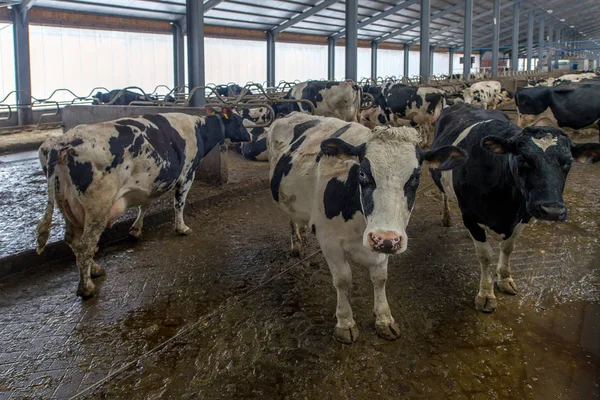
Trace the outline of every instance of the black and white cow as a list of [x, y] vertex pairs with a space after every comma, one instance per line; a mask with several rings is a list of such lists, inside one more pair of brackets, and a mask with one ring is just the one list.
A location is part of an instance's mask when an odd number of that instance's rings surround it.
[[423, 152], [419, 149], [420, 136], [413, 127], [377, 127], [372, 131], [361, 124], [344, 122], [338, 119], [293, 113], [288, 116], [275, 121], [268, 135], [270, 170], [270, 187], [273, 198], [290, 219], [292, 231], [292, 251], [296, 253], [302, 251], [303, 231], [308, 225], [316, 236], [330, 269], [337, 292], [337, 302], [335, 338], [343, 343], [353, 343], [357, 338], [358, 332], [348, 299], [352, 276], [348, 260], [352, 260], [369, 268], [375, 291], [374, 310], [378, 335], [392, 341], [400, 336], [400, 330], [391, 314], [385, 291], [389, 255], [402, 253], [408, 247], [406, 229], [413, 207], [420, 180], [420, 168], [423, 163], [446, 170], [460, 164], [464, 159], [464, 152], [456, 147], [446, 146], [435, 151]]
[[433, 179], [444, 195], [444, 225], [449, 224], [448, 197], [456, 199], [461, 211], [463, 222], [472, 237], [481, 267], [481, 277], [479, 291], [475, 299], [476, 309], [486, 312], [496, 311], [497, 303], [493, 288], [492, 249], [486, 235], [486, 230], [499, 234], [502, 240], [500, 256], [496, 272], [499, 291], [514, 295], [517, 289], [511, 274], [509, 258], [516, 242], [525, 225], [533, 218], [548, 221], [564, 221], [567, 217], [567, 209], [562, 196], [566, 179], [573, 160], [580, 162], [600, 162], [600, 144], [574, 144], [561, 129], [547, 126], [534, 126], [523, 129], [510, 123], [507, 115], [499, 111], [488, 111], [468, 104], [459, 104], [443, 110], [436, 128], [436, 135], [432, 151], [451, 145], [460, 147], [468, 154], [467, 162], [451, 171], [432, 170]]
[[109, 103], [116, 97], [117, 97], [111, 105], [129, 105], [130, 103], [139, 101], [143, 102], [147, 102], [157, 100], [156, 96], [151, 96], [145, 95], [127, 90], [125, 90], [119, 95], [122, 90], [120, 89], [116, 89], [106, 93], [97, 92], [93, 99], [92, 105], [100, 105]]
[[481, 81], [473, 84], [454, 95], [450, 95], [448, 99], [450, 104], [461, 102], [480, 106], [486, 109], [496, 109], [498, 105], [508, 102], [514, 97], [512, 93], [501, 87], [501, 83], [497, 81]]
[[423, 87], [409, 86], [404, 84], [389, 82], [381, 86], [364, 86], [363, 91], [372, 95], [375, 101], [375, 106], [361, 112], [360, 122], [370, 128], [381, 125], [403, 126], [412, 125], [421, 128], [423, 139], [423, 145], [429, 146], [433, 139], [433, 126], [446, 104], [446, 92], [440, 88], [421, 86]]
[[[336, 82], [334, 81], [308, 81], [294, 85], [288, 92], [284, 99], [296, 99], [309, 100], [314, 106], [314, 115], [333, 117], [346, 121], [357, 121], [360, 110], [362, 93], [360, 87], [354, 83], [349, 81]], [[278, 115], [286, 115], [295, 111], [306, 111], [310, 112], [310, 106], [299, 102], [286, 102], [273, 105]]]
[[600, 119], [600, 85], [593, 83], [579, 83], [575, 84], [547, 87], [521, 88], [516, 92], [515, 97], [518, 113], [518, 126], [525, 127], [540, 124], [577, 129], [588, 127], [598, 123]]
[[[216, 92], [221, 96], [232, 97], [240, 95], [243, 92], [244, 88], [236, 84], [231, 84], [227, 85], [220, 85], [216, 87]], [[251, 95], [252, 91], [251, 90], [247, 90], [246, 94]]]
[[184, 224], [183, 213], [186, 197], [194, 179], [196, 169], [204, 156], [213, 148], [228, 137], [233, 142], [249, 140], [249, 135], [242, 123], [242, 118], [230, 109], [223, 108], [221, 112], [203, 117], [177, 113], [151, 114], [136, 118], [124, 118], [109, 122], [77, 126], [59, 138], [52, 138], [43, 143], [39, 150], [40, 162], [48, 180], [48, 201], [44, 216], [38, 225], [37, 238], [38, 242], [37, 251], [42, 252], [48, 240], [55, 200], [66, 221], [65, 240], [75, 253], [80, 273], [78, 295], [84, 297], [92, 296], [95, 288], [90, 278], [104, 274], [104, 270], [93, 259], [100, 236], [106, 227], [110, 227], [128, 208], [139, 206], [139, 214], [130, 231], [134, 237], [140, 237], [144, 215], [154, 201], [169, 191], [174, 191], [175, 230], [185, 236], [192, 230]]

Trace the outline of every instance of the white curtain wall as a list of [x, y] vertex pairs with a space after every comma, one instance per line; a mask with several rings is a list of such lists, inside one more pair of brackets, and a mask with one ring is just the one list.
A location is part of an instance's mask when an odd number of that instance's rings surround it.
[[[11, 91], [15, 90], [14, 58], [13, 43], [13, 33], [12, 24], [4, 23], [0, 23], [0, 101]], [[16, 98], [12, 95], [7, 101], [8, 103], [12, 103], [16, 102]]]

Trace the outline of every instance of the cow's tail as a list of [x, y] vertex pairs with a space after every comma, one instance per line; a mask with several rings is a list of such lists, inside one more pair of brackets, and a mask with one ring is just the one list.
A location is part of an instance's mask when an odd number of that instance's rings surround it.
[[46, 171], [52, 171], [47, 175], [48, 183], [48, 190], [47, 195], [48, 195], [46, 208], [43, 216], [37, 227], [37, 254], [41, 254], [46, 246], [49, 237], [54, 209], [56, 188], [58, 184], [58, 180], [56, 173], [55, 165], [49, 165], [56, 163], [56, 160], [51, 157], [47, 160], [45, 167], [44, 165]]

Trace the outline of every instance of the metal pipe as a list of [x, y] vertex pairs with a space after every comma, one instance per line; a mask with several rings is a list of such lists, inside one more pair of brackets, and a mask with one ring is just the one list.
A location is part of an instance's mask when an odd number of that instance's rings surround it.
[[373, 41], [371, 43], [371, 78], [376, 81], [377, 75], [377, 60], [378, 46], [377, 42]]
[[345, 43], [345, 79], [351, 79], [356, 82], [357, 80], [357, 62], [358, 34], [358, 0], [346, 0], [345, 5], [345, 16], [346, 14], [345, 27], [346, 34]]
[[29, 31], [29, 25], [27, 9], [19, 5], [16, 5], [11, 8], [11, 18], [13, 26], [13, 39], [14, 51], [15, 73], [15, 82], [18, 110], [18, 124], [21, 126], [31, 124], [33, 120], [32, 111], [30, 105], [32, 103], [31, 94], [31, 79], [30, 56]]
[[[196, 87], [205, 87], [205, 81], [204, 39], [204, 2], [195, 0], [186, 0], [187, 39], [188, 43], [188, 79], [190, 91]], [[202, 107], [205, 103], [205, 92], [203, 88], [195, 91], [192, 98], [188, 100], [191, 107]]]
[[547, 60], [548, 72], [552, 71], [552, 57], [554, 49], [553, 48], [553, 36], [552, 38], [553, 32], [553, 26], [549, 24], [548, 27], [548, 33], [547, 40], [549, 48], [547, 55]]
[[528, 18], [528, 25], [527, 48], [527, 71], [532, 71], [533, 69], [532, 61], [533, 53], [533, 42], [534, 20], [534, 13], [529, 11]]
[[172, 25], [173, 37], [173, 55], [174, 77], [174, 88], [182, 88], [185, 84], [185, 70], [184, 37], [183, 30], [181, 24], [178, 22], [174, 22]]
[[492, 71], [492, 77], [498, 77], [499, 57], [499, 48], [500, 26], [500, 0], [494, 0], [493, 19], [493, 28], [492, 51], [492, 63], [491, 67]]
[[520, 2], [515, 1], [513, 5], [513, 31], [511, 55], [511, 71], [518, 71], [519, 67], [518, 63], [519, 63], [518, 51], [519, 39], [519, 12]]
[[430, 25], [431, 15], [430, 0], [421, 0], [420, 15], [420, 74], [423, 81], [422, 83], [429, 83], [430, 67]]
[[449, 48], [449, 75], [452, 75], [453, 73], [454, 58], [455, 48]]
[[271, 31], [266, 31], [267, 59], [267, 85], [274, 88], [276, 79], [275, 78], [275, 70], [276, 48], [276, 34]]
[[429, 74], [430, 76], [434, 74], [433, 72], [434, 56], [436, 46], [431, 45], [429, 51], [429, 62], [428, 60], [429, 66]]
[[541, 70], [542, 66], [544, 49], [545, 43], [544, 29], [545, 19], [542, 17], [539, 22], [539, 27], [538, 48], [538, 70]]
[[473, 6], [473, 0], [465, 0], [465, 12], [464, 35], [464, 48], [463, 79], [468, 80], [470, 76], [471, 72], [472, 39]]
[[411, 46], [408, 44], [404, 44], [404, 50], [403, 48], [404, 54], [404, 63], [403, 67], [404, 71], [403, 75], [407, 78], [409, 77], [409, 66], [410, 50]]
[[335, 80], [335, 54], [336, 40], [330, 37], [328, 39], [328, 79], [331, 80]]

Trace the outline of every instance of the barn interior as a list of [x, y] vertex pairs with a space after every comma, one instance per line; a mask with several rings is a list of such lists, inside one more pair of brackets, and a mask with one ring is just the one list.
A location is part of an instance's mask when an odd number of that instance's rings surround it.
[[[600, 59], [600, 4], [593, 0], [289, 0], [0, 0], [0, 267], [0, 399], [51, 398], [306, 398], [597, 399], [600, 395], [600, 204], [599, 165], [573, 165], [563, 194], [570, 214], [566, 223], [528, 225], [512, 255], [512, 270], [519, 289], [516, 296], [498, 293], [498, 311], [487, 315], [476, 310], [472, 300], [479, 283], [479, 262], [457, 205], [451, 206], [451, 227], [441, 226], [443, 198], [424, 167], [408, 232], [410, 243], [407, 252], [390, 257], [387, 297], [401, 331], [395, 342], [379, 338], [373, 324], [371, 283], [367, 269], [354, 264], [351, 301], [361, 337], [351, 345], [336, 342], [331, 334], [335, 325], [336, 298], [328, 266], [314, 235], [309, 235], [305, 259], [290, 255], [289, 220], [271, 199], [268, 162], [247, 160], [232, 144], [215, 147], [202, 161], [186, 203], [185, 218], [193, 233], [184, 237], [174, 234], [172, 197], [161, 197], [148, 212], [141, 240], [128, 235], [137, 210], [131, 209], [103, 233], [95, 259], [108, 273], [95, 280], [95, 296], [84, 300], [75, 293], [78, 269], [71, 248], [64, 242], [65, 228], [62, 212], [55, 208], [49, 242], [43, 254], [36, 254], [36, 227], [45, 210], [49, 187], [38, 157], [38, 147], [49, 138], [60, 138], [75, 126], [152, 113], [180, 112], [204, 117], [208, 107], [264, 108], [284, 100], [289, 90], [304, 80], [336, 81], [351, 80], [361, 87], [389, 82], [420, 87], [451, 87], [457, 92], [478, 81], [497, 81], [512, 94], [536, 81], [597, 70]], [[578, 143], [598, 143], [598, 123], [589, 129], [562, 128]], [[520, 116], [514, 101], [499, 105], [515, 124]], [[105, 104], [97, 105], [97, 93], [116, 92]], [[233, 83], [240, 85], [240, 93], [217, 93]], [[110, 34], [114, 43], [100, 56], [99, 50]], [[128, 92], [138, 98], [122, 103]], [[495, 255], [500, 241], [492, 239]]]

